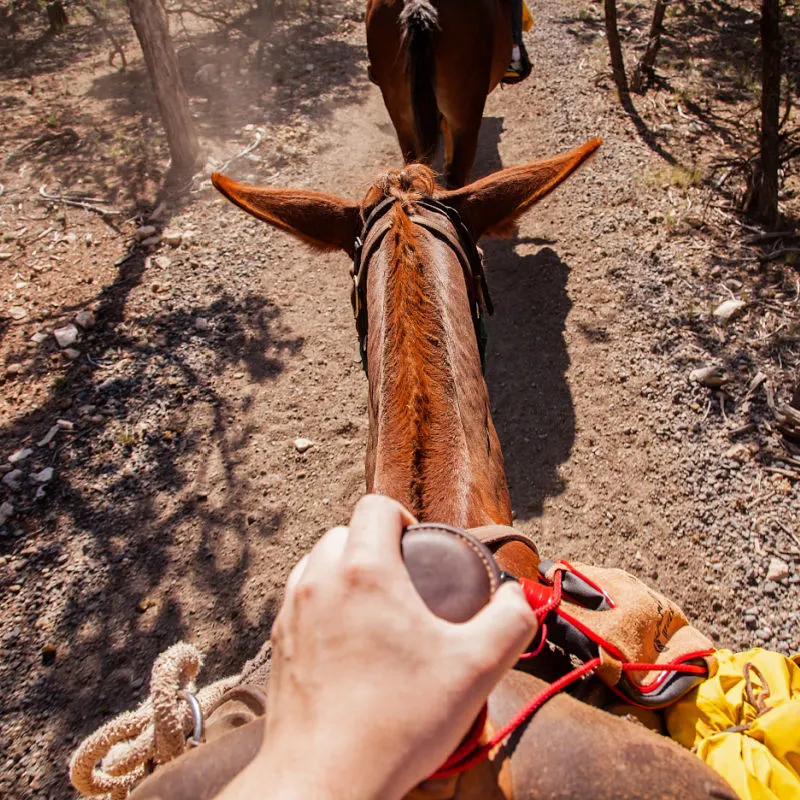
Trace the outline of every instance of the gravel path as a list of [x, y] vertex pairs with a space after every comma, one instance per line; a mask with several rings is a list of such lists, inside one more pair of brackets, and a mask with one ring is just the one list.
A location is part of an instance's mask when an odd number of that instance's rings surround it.
[[[65, 759], [80, 738], [147, 694], [148, 670], [156, 653], [183, 637], [207, 652], [205, 680], [234, 672], [267, 635], [288, 570], [326, 528], [344, 521], [363, 488], [367, 397], [349, 305], [347, 258], [317, 253], [254, 221], [206, 189], [165, 211], [156, 228], [179, 232], [179, 245], [141, 248], [122, 264], [135, 225], [112, 237], [87, 211], [74, 218], [96, 231], [94, 283], [84, 285], [86, 258], [52, 277], [50, 305], [12, 324], [3, 342], [5, 363], [23, 366], [6, 374], [7, 399], [0, 441], [3, 457], [28, 447], [17, 489], [3, 484], [0, 499], [14, 506], [4, 523], [0, 573], [4, 594], [0, 712], [0, 795], [11, 798], [72, 796], [65, 780]], [[769, 308], [795, 291], [781, 272], [765, 272], [740, 246], [736, 223], [711, 212], [696, 229], [686, 206], [699, 206], [707, 189], [660, 184], [664, 161], [642, 140], [598, 73], [606, 59], [597, 28], [575, 3], [539, 0], [528, 44], [535, 70], [528, 82], [493, 93], [487, 106], [475, 175], [561, 152], [597, 134], [606, 142], [596, 157], [522, 221], [518, 238], [483, 242], [496, 314], [490, 322], [487, 378], [519, 528], [534, 536], [543, 554], [626, 568], [674, 598], [720, 646], [741, 649], [760, 643], [788, 653], [800, 649], [800, 491], [785, 460], [765, 387], [786, 402], [791, 353], [770, 339]], [[328, 10], [284, 45], [283, 73], [258, 106], [240, 108], [229, 138], [214, 140], [219, 162], [247, 148], [261, 130], [262, 144], [227, 168], [238, 179], [310, 187], [359, 198], [376, 174], [398, 163], [397, 146], [378, 92], [366, 79], [360, 2]], [[59, 354], [56, 342], [28, 343], [34, 332], [69, 324], [77, 308], [92, 308], [95, 326], [77, 330], [81, 358], [57, 382], [35, 377]], [[700, 146], [678, 112], [660, 144], [679, 156]], [[724, 395], [689, 380], [690, 372], [712, 363], [728, 371]], [[715, 323], [711, 312], [732, 295], [749, 303], [725, 328]], [[59, 418], [66, 422], [46, 444], [38, 444]], [[55, 475], [44, 484], [31, 478], [50, 465]], [[301, 454], [293, 443], [300, 436], [314, 443]]]

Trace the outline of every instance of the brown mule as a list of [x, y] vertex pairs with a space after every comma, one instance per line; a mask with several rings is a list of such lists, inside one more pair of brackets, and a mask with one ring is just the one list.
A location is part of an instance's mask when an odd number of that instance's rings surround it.
[[[354, 258], [354, 305], [369, 383], [369, 436], [366, 469], [367, 489], [395, 497], [419, 518], [465, 527], [511, 522], [511, 509], [500, 447], [491, 419], [487, 389], [481, 373], [480, 323], [487, 296], [471, 246], [483, 234], [509, 232], [516, 218], [565, 179], [601, 144], [595, 140], [555, 159], [504, 170], [456, 191], [436, 188], [431, 171], [418, 164], [391, 173], [374, 185], [361, 204], [314, 192], [244, 186], [216, 173], [213, 185], [243, 210], [321, 249], [342, 249]], [[414, 798], [585, 798], [735, 798], [724, 782], [696, 757], [654, 733], [562, 694], [554, 698], [489, 759], [455, 778], [427, 782], [414, 791]], [[515, 672], [502, 681], [490, 699], [490, 721], [498, 726], [545, 684], [531, 675]], [[520, 541], [505, 541], [495, 555], [502, 568], [523, 576], [535, 568], [535, 554]]]
[[395, 129], [405, 161], [429, 163], [437, 149], [440, 126], [444, 135], [445, 149], [445, 176], [448, 188], [466, 185], [475, 158], [479, 129], [487, 96], [502, 79], [511, 57], [511, 0], [368, 0], [366, 16], [367, 42], [372, 76], [380, 88]]

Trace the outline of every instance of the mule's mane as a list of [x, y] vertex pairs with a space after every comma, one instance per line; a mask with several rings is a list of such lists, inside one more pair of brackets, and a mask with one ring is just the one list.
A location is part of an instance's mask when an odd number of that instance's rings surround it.
[[432, 197], [436, 188], [436, 183], [433, 171], [427, 166], [420, 164], [411, 164], [402, 169], [392, 169], [373, 183], [362, 202], [362, 210], [369, 209], [385, 198], [394, 197], [406, 212], [414, 203], [425, 197]]

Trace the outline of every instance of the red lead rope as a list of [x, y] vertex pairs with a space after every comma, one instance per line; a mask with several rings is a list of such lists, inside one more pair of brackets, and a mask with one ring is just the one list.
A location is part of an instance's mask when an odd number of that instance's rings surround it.
[[[429, 780], [443, 779], [464, 772], [487, 757], [491, 751], [515, 730], [523, 724], [546, 702], [571, 684], [596, 670], [601, 665], [601, 657], [595, 657], [556, 680], [539, 693], [484, 744], [479, 743], [485, 729], [488, 713], [486, 704], [463, 741], [439, 769], [430, 776]], [[543, 598], [538, 583], [526, 580], [521, 581], [524, 592], [538, 620], [542, 640], [533, 653], [523, 654], [522, 658], [538, 655], [543, 646], [547, 628], [543, 623], [546, 616], [560, 604], [562, 595], [562, 566], [554, 574], [551, 598], [541, 605], [534, 605]], [[671, 663], [663, 665], [626, 662], [622, 664], [623, 671], [676, 671], [703, 674], [706, 667], [681, 663]]]

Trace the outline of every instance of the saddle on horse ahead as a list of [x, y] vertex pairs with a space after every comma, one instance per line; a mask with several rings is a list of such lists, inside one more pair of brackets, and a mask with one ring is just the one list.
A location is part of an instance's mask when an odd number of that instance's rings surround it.
[[[452, 622], [466, 621], [485, 605], [503, 580], [519, 580], [541, 621], [536, 647], [546, 655], [545, 641], [585, 664], [573, 673], [596, 672], [602, 681], [624, 697], [654, 708], [672, 701], [705, 676], [713, 648], [710, 642], [690, 625], [678, 607], [625, 572], [542, 560], [530, 539], [506, 526], [490, 526], [466, 532], [448, 526], [424, 524], [410, 527], [402, 539], [403, 558], [418, 592], [434, 613]], [[515, 800], [543, 796], [584, 797], [589, 790], [594, 798], [639, 797], [736, 797], [704, 764], [670, 741], [630, 722], [553, 691], [570, 665], [568, 658], [544, 668], [557, 683], [547, 684], [528, 672], [537, 672], [541, 657], [524, 661], [494, 691], [487, 710], [446, 765], [411, 793], [412, 800]], [[114, 741], [105, 726], [82, 745], [73, 758], [71, 778], [82, 794], [122, 797], [140, 780], [132, 796], [136, 800], [206, 800], [213, 797], [256, 756], [262, 743], [269, 672], [268, 645], [202, 710], [193, 694], [181, 694], [183, 742], [177, 745], [178, 757], [158, 755], [158, 746], [141, 749], [141, 735], [132, 746], [150, 754], [149, 778], [141, 771], [134, 782], [129, 774], [133, 760], [124, 745], [99, 772], [95, 765]], [[648, 762], [623, 771], [615, 767], [609, 747], [613, 740], [624, 764], [626, 752]], [[159, 729], [155, 713], [155, 731], [140, 729], [158, 745]], [[532, 695], [542, 701], [530, 703], [520, 715], [519, 706]], [[501, 571], [498, 561], [515, 575]]]

